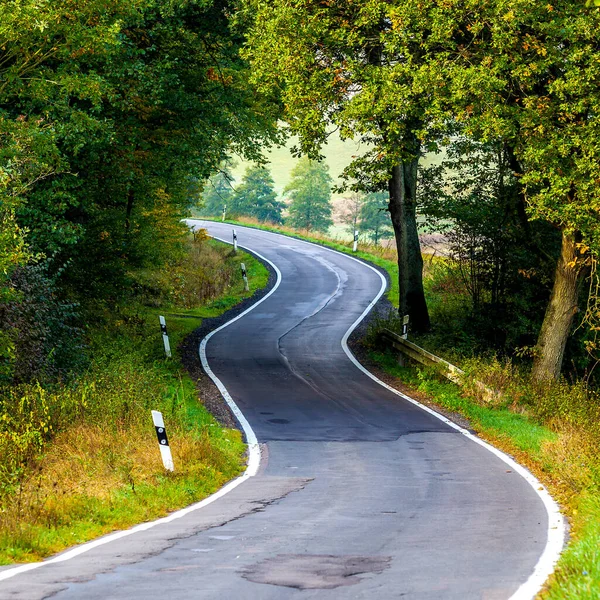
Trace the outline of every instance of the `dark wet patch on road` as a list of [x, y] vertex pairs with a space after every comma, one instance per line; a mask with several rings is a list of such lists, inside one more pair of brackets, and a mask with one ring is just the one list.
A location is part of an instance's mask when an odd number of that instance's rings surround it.
[[357, 576], [367, 574], [380, 574], [390, 566], [391, 557], [381, 556], [335, 555], [282, 554], [262, 561], [251, 567], [246, 568], [242, 573], [243, 578], [253, 582], [293, 588], [302, 590], [307, 589], [330, 589], [358, 584], [362, 580]]

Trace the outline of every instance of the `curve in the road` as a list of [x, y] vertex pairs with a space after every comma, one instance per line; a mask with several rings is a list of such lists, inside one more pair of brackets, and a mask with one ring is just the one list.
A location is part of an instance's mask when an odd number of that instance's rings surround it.
[[[192, 589], [203, 598], [277, 599], [292, 598], [301, 588], [305, 598], [347, 598], [344, 586], [360, 584], [351, 595], [357, 598], [508, 598], [522, 600], [533, 597], [549, 574], [563, 544], [564, 525], [557, 506], [535, 478], [512, 459], [430, 409], [387, 386], [362, 367], [348, 349], [347, 338], [383, 292], [384, 285], [373, 300], [373, 291], [383, 279], [378, 271], [356, 258], [303, 241], [245, 228], [248, 248], [280, 271], [275, 288], [252, 307], [205, 338], [200, 354], [241, 421], [252, 451], [246, 473], [213, 496], [165, 518], [101, 538], [46, 561], [0, 572], [0, 581], [44, 565], [50, 565], [24, 587], [22, 578], [5, 591], [12, 598], [42, 598], [48, 589], [59, 598], [142, 598], [157, 591], [156, 575], [172, 598], [189, 598]], [[213, 223], [206, 225], [216, 237], [230, 234], [229, 226]], [[259, 461], [257, 436], [268, 450], [269, 456], [257, 474]], [[111, 551], [106, 544], [122, 538], [128, 539]], [[324, 570], [330, 579], [318, 580]], [[218, 334], [208, 350], [206, 343]]]
[[[392, 387], [382, 381], [364, 367], [356, 358], [348, 347], [348, 339], [356, 328], [370, 312], [386, 290], [387, 282], [384, 276], [376, 269], [367, 263], [328, 247], [327, 250], [340, 254], [367, 267], [377, 274], [381, 280], [381, 288], [367, 307], [346, 332], [341, 342], [344, 352], [356, 367], [380, 385], [437, 418], [498, 457], [526, 480], [543, 502], [548, 515], [548, 532], [546, 546], [531, 575], [508, 600], [527, 600], [534, 597], [542, 588], [546, 580], [552, 573], [563, 548], [565, 536], [564, 520], [559, 507], [545, 488], [533, 474], [506, 454], [442, 415]], [[248, 440], [256, 440], [255, 433], [221, 381], [212, 373], [206, 357], [206, 344], [217, 328], [203, 340], [200, 347], [200, 354], [203, 367], [217, 386], [243, 427]], [[240, 246], [256, 255], [271, 266], [277, 274], [277, 288], [281, 280], [281, 273], [274, 263], [251, 249]], [[249, 470], [253, 475], [258, 471], [258, 465], [251, 467], [249, 462]], [[226, 327], [246, 313], [242, 314], [222, 326]], [[221, 241], [231, 244], [229, 240], [214, 236]], [[269, 234], [285, 236], [274, 232]], [[261, 455], [257, 449], [259, 461]], [[296, 240], [309, 244], [303, 240]], [[269, 294], [275, 291], [274, 287]]]

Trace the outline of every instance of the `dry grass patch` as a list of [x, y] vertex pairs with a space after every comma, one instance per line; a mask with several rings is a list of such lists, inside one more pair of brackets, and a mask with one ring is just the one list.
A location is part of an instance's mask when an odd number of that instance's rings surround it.
[[[243, 470], [245, 446], [238, 431], [222, 428], [199, 402], [194, 384], [183, 370], [177, 356], [165, 359], [157, 314], [166, 314], [173, 349], [208, 316], [216, 316], [250, 295], [244, 288], [239, 272], [239, 262], [244, 260], [252, 276], [253, 290], [267, 283], [268, 271], [250, 255], [240, 252], [234, 257], [228, 247], [215, 241], [206, 240], [188, 245], [189, 265], [179, 256], [171, 272], [150, 272], [140, 275], [135, 298], [113, 310], [100, 306], [90, 331], [90, 364], [88, 370], [72, 380], [56, 382], [44, 387], [36, 383], [0, 388], [0, 564], [37, 560], [110, 531], [159, 517], [208, 496]], [[159, 409], [165, 418], [176, 469], [174, 473], [164, 471], [150, 411]]]
[[239, 431], [228, 430], [215, 441], [207, 431], [187, 431], [176, 427], [170, 433], [176, 471], [172, 474], [164, 471], [151, 421], [149, 427], [109, 431], [99, 426], [82, 424], [60, 433], [44, 455], [38, 459], [25, 478], [20, 482], [11, 502], [5, 502], [0, 517], [1, 540], [4, 550], [0, 557], [6, 562], [39, 559], [62, 548], [65, 537], [75, 530], [75, 541], [82, 541], [92, 534], [97, 535], [142, 521], [159, 517], [180, 506], [201, 499], [240, 472], [242, 468], [241, 453], [243, 446]]

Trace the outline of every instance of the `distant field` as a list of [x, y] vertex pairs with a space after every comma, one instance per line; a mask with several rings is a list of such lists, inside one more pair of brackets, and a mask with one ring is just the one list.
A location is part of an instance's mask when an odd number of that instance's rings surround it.
[[[340, 184], [342, 171], [352, 160], [354, 156], [360, 155], [366, 151], [367, 147], [351, 140], [342, 141], [336, 131], [330, 135], [328, 143], [322, 150], [326, 163], [330, 169], [330, 174], [335, 184]], [[288, 140], [287, 145], [266, 151], [265, 155], [269, 162], [268, 167], [274, 180], [277, 193], [281, 196], [291, 177], [291, 172], [298, 160], [292, 156], [290, 149], [299, 141], [295, 136]], [[240, 183], [246, 169], [251, 164], [233, 156], [237, 166], [231, 171], [235, 179], [234, 185]], [[427, 155], [424, 160], [424, 164], [436, 162], [440, 159], [435, 155]], [[333, 200], [344, 197], [344, 194], [333, 194]]]
[[[330, 169], [330, 174], [336, 184], [341, 183], [341, 174], [343, 170], [351, 161], [353, 157], [365, 151], [365, 146], [361, 147], [358, 143], [351, 141], [342, 141], [337, 133], [331, 134], [328, 144], [321, 150]], [[284, 189], [291, 179], [291, 172], [298, 160], [292, 156], [290, 149], [299, 141], [295, 136], [289, 139], [286, 145], [282, 147], [276, 147], [264, 153], [269, 161], [268, 167], [275, 182], [275, 188], [278, 194], [282, 194]], [[236, 168], [232, 170], [237, 184], [240, 182], [249, 163], [243, 161], [237, 157], [233, 157], [237, 162]]]
[[[368, 147], [352, 140], [341, 141], [338, 133], [334, 132], [330, 136], [327, 145], [322, 148], [325, 163], [329, 166], [331, 176], [335, 185], [342, 184], [341, 176], [344, 168], [348, 166], [354, 157], [360, 155], [366, 151]], [[291, 179], [291, 172], [298, 160], [291, 153], [291, 148], [298, 143], [298, 137], [292, 137], [287, 142], [285, 146], [272, 148], [264, 153], [269, 162], [267, 167], [270, 171], [275, 183], [275, 190], [281, 198], [283, 191]], [[348, 195], [335, 193], [331, 195], [334, 208], [334, 225], [329, 229], [328, 236], [343, 241], [347, 241], [353, 238], [346, 225], [342, 225], [339, 221], [339, 211], [343, 203], [343, 199]], [[236, 164], [232, 171], [234, 177], [233, 188], [241, 182], [246, 169], [251, 163], [234, 156]], [[430, 154], [425, 156], [422, 162], [426, 165], [439, 162], [441, 155]]]

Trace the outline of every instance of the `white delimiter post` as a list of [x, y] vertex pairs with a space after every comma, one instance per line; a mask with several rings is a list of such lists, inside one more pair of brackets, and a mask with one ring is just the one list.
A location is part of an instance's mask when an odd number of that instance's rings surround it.
[[353, 252], [357, 252], [358, 240], [359, 233], [358, 230], [355, 230], [354, 233]]
[[409, 317], [409, 315], [404, 315], [403, 320], [402, 332], [402, 336], [400, 336], [404, 339], [407, 339], [408, 335]]
[[226, 205], [223, 206], [222, 216], [222, 220], [223, 222], [225, 221], [226, 213]]
[[162, 413], [158, 411], [152, 410], [152, 416], [157, 435], [159, 446], [164, 467], [170, 471], [174, 471], [174, 465], [172, 455], [167, 437], [166, 430]]
[[249, 291], [249, 285], [245, 264], [241, 262], [241, 267], [242, 275], [244, 282], [245, 291]]
[[172, 356], [170, 347], [169, 338], [167, 332], [166, 322], [164, 316], [160, 315], [159, 318], [160, 326], [163, 338], [165, 353], [168, 358]]
[[237, 248], [238, 250], [237, 243], [237, 237], [235, 229], [233, 229], [233, 243], [234, 253], [237, 253]]

